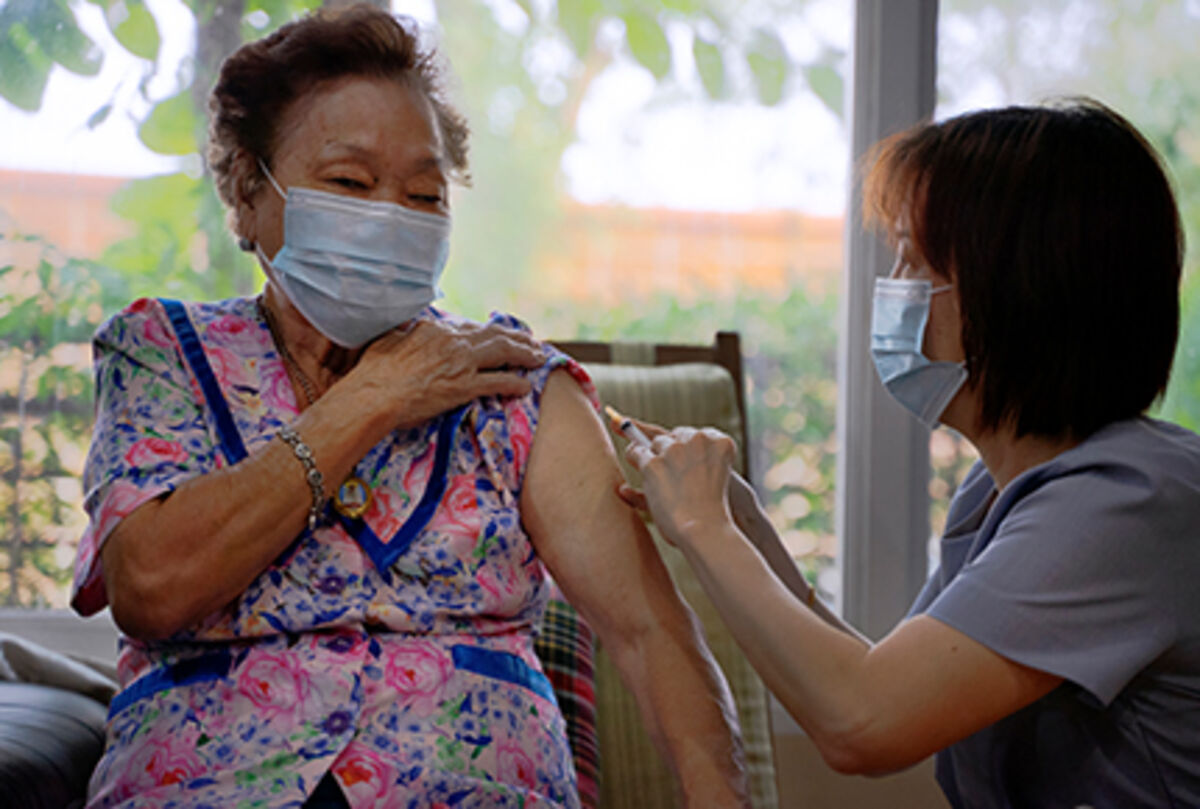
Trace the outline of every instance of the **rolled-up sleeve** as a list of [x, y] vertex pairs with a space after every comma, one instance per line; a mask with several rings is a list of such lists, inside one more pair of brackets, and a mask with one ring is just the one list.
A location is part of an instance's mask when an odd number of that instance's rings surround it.
[[[568, 355], [545, 343], [547, 358], [541, 366], [524, 372], [531, 385], [531, 391], [523, 396], [503, 400], [505, 438], [501, 441], [507, 448], [502, 466], [507, 485], [515, 492], [521, 489], [525, 474], [527, 461], [539, 420], [542, 395], [551, 374], [559, 370], [565, 371], [581, 388], [591, 405], [598, 411], [601, 406], [592, 380], [582, 365]], [[514, 316], [494, 312], [488, 323], [528, 332], [528, 326]]]

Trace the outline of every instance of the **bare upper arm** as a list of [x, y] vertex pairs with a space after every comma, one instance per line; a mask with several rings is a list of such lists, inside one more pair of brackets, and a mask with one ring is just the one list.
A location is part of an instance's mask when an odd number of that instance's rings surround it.
[[627, 632], [642, 628], [654, 615], [662, 619], [678, 609], [678, 597], [640, 516], [617, 496], [616, 487], [623, 480], [606, 429], [578, 385], [564, 370], [552, 373], [542, 396], [539, 422], [527, 468], [521, 499], [522, 518], [538, 554], [568, 598], [603, 635], [606, 629]]
[[[603, 424], [578, 386], [564, 371], [551, 374], [542, 398], [541, 413], [521, 497], [523, 521], [542, 560], [566, 594], [603, 635], [618, 635], [644, 627], [645, 622], [681, 614], [679, 599], [641, 518], [615, 494], [622, 475]], [[1014, 662], [938, 620], [920, 615], [905, 622], [867, 652], [854, 684], [861, 695], [864, 723], [853, 745], [862, 757], [858, 772], [882, 772], [906, 767], [1035, 701], [1061, 683], [1061, 678]]]
[[966, 737], [1023, 708], [1053, 690], [1063, 681], [1061, 677], [1019, 664], [935, 618], [923, 615], [904, 621], [865, 655], [860, 685], [868, 702], [869, 723], [867, 748], [874, 750], [875, 766], [861, 767], [865, 771], [886, 771], [907, 766]]

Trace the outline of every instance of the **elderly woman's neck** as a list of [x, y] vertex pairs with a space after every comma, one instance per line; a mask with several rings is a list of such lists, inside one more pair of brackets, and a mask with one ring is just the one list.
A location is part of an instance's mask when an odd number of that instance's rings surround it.
[[262, 302], [269, 320], [273, 336], [282, 355], [285, 351], [300, 369], [317, 387], [321, 393], [354, 367], [362, 353], [362, 348], [349, 349], [338, 345], [319, 332], [300, 315], [285, 297], [269, 284], [264, 291]]

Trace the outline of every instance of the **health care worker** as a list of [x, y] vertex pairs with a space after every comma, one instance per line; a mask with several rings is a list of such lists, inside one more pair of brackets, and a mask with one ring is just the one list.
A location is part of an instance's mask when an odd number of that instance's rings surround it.
[[626, 455], [644, 476], [643, 492], [622, 487], [627, 502], [650, 510], [663, 535], [683, 551], [754, 666], [836, 771], [869, 774], [899, 770], [936, 753], [938, 780], [953, 807], [1200, 807], [1200, 436], [1145, 414], [1167, 385], [1177, 339], [1183, 239], [1171, 186], [1153, 149], [1125, 119], [1095, 102], [1076, 101], [1052, 108], [1009, 108], [978, 112], [903, 132], [877, 146], [863, 188], [868, 220], [886, 231], [899, 252], [895, 270], [876, 284], [871, 347], [882, 382], [897, 401], [928, 426], [949, 425], [972, 443], [981, 457], [952, 498], [940, 563], [904, 620], [883, 640], [873, 643], [781, 583], [747, 537], [769, 526], [758, 503], [730, 473], [734, 444], [710, 430], [655, 431], [651, 445], [630, 444]]

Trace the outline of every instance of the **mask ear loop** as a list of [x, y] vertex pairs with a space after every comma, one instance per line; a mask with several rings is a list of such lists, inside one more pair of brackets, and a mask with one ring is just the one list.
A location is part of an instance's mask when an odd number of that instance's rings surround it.
[[287, 197], [286, 193], [276, 180], [261, 157], [257, 157], [257, 161], [259, 166], [271, 184], [280, 196], [286, 201]]
[[[258, 165], [276, 191], [286, 202], [287, 196], [263, 161], [261, 157], [256, 158]], [[238, 248], [244, 252], [256, 252], [260, 258], [266, 259], [257, 243], [246, 237], [240, 237], [238, 240]]]
[[[271, 263], [267, 258], [257, 243], [245, 237], [241, 237], [238, 241], [238, 245], [241, 250], [245, 252], [255, 252], [260, 259], [270, 267]], [[261, 157], [256, 158], [258, 165], [273, 187], [277, 192], [286, 202], [287, 196], [285, 192], [278, 183]]]
[[[956, 286], [952, 283], [931, 289], [930, 296], [951, 290]], [[958, 365], [965, 373], [967, 370], [967, 363], [965, 359], [954, 364]]]
[[252, 247], [253, 250], [265, 267], [270, 269], [274, 272], [277, 272], [274, 267], [273, 262], [268, 258], [258, 243], [254, 243]]

